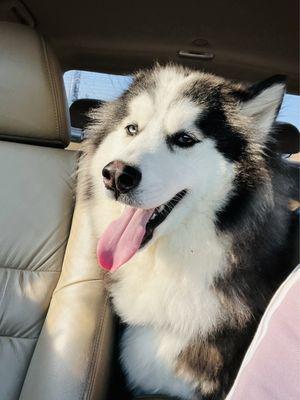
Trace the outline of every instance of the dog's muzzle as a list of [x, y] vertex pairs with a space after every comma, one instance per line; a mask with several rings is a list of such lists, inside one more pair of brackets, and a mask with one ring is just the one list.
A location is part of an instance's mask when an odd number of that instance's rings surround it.
[[116, 200], [120, 194], [124, 194], [136, 188], [139, 184], [141, 180], [142, 176], [141, 172], [137, 167], [125, 164], [123, 161], [116, 160], [111, 162], [104, 167], [102, 171], [103, 180], [105, 187], [109, 190], [114, 191]]

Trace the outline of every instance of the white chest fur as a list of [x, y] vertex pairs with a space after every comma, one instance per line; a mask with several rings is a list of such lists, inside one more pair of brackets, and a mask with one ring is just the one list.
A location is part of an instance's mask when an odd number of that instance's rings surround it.
[[156, 244], [137, 254], [133, 260], [114, 274], [116, 280], [110, 288], [115, 308], [122, 320], [130, 325], [123, 339], [122, 361], [132, 386], [141, 387], [147, 392], [157, 392], [180, 396], [186, 399], [192, 398], [193, 390], [191, 383], [175, 376], [174, 369], [177, 357], [192, 339], [200, 335], [204, 335], [212, 329], [222, 317], [222, 312], [220, 303], [212, 288], [214, 278], [224, 270], [224, 263], [226, 247], [216, 236], [214, 229], [208, 229], [207, 225], [200, 229], [193, 229], [196, 222], [190, 222], [187, 230], [183, 224], [180, 231], [159, 239]]
[[196, 222], [190, 222], [187, 230], [182, 223], [180, 231], [159, 239], [156, 244], [137, 254], [132, 261], [115, 273], [116, 282], [111, 286], [111, 292], [116, 309], [124, 321], [130, 324], [141, 325], [150, 325], [158, 329], [164, 329], [185, 337], [192, 337], [197, 334], [205, 334], [215, 325], [220, 316], [220, 304], [212, 288], [214, 278], [224, 270], [225, 248], [216, 235], [214, 229], [208, 229], [207, 225], [200, 229], [193, 229]]

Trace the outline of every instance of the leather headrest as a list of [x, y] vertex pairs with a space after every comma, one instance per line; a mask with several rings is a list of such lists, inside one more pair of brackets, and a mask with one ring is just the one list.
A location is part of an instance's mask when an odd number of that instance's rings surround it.
[[73, 127], [82, 129], [82, 130], [86, 128], [86, 127], [91, 121], [88, 114], [91, 109], [101, 107], [105, 102], [101, 100], [83, 98], [75, 101], [71, 104], [69, 111], [70, 111], [71, 125]]
[[277, 140], [277, 144], [278, 152], [285, 154], [297, 154], [300, 150], [300, 136], [297, 127], [289, 123], [281, 122], [276, 122], [275, 127], [275, 136]]
[[45, 40], [34, 30], [24, 25], [7, 22], [0, 22], [0, 139], [59, 147], [68, 146], [70, 134], [70, 126], [69, 115], [62, 76], [58, 63]]

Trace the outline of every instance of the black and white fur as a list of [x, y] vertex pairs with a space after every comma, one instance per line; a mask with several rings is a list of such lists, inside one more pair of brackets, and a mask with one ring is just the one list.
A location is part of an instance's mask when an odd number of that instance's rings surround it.
[[[127, 326], [122, 342], [121, 359], [130, 387], [143, 394], [160, 393], [186, 399], [220, 400], [225, 398], [262, 314], [272, 294], [287, 273], [283, 268], [289, 231], [290, 214], [288, 209], [289, 183], [280, 159], [274, 151], [273, 127], [285, 90], [285, 80], [281, 75], [252, 86], [237, 84], [213, 75], [170, 65], [138, 73], [133, 84], [119, 99], [94, 110], [80, 167], [78, 197], [89, 216], [90, 242], [94, 244], [109, 223], [120, 215], [125, 204], [146, 209], [163, 205], [183, 189], [188, 192], [169, 214], [164, 222], [156, 228], [152, 240], [126, 264], [110, 276], [108, 287], [115, 310]], [[138, 167], [143, 177], [138, 188], [115, 201], [102, 183], [101, 169], [115, 159]], [[184, 131], [198, 140], [192, 147], [182, 148], [172, 144], [172, 135]], [[139, 125], [139, 134], [128, 137], [125, 127], [133, 123]]]

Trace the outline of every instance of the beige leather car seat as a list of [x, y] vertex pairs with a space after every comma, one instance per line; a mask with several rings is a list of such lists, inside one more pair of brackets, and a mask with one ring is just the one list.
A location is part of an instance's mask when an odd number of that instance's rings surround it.
[[73, 215], [74, 203], [77, 153], [63, 149], [69, 144], [69, 120], [61, 74], [57, 62], [43, 38], [33, 30], [25, 26], [11, 23], [0, 22], [0, 400], [49, 400], [106, 399], [106, 385], [110, 362], [112, 320], [100, 270], [93, 263], [82, 266], [74, 255], [77, 245], [84, 237], [80, 214], [80, 207], [76, 207]]

